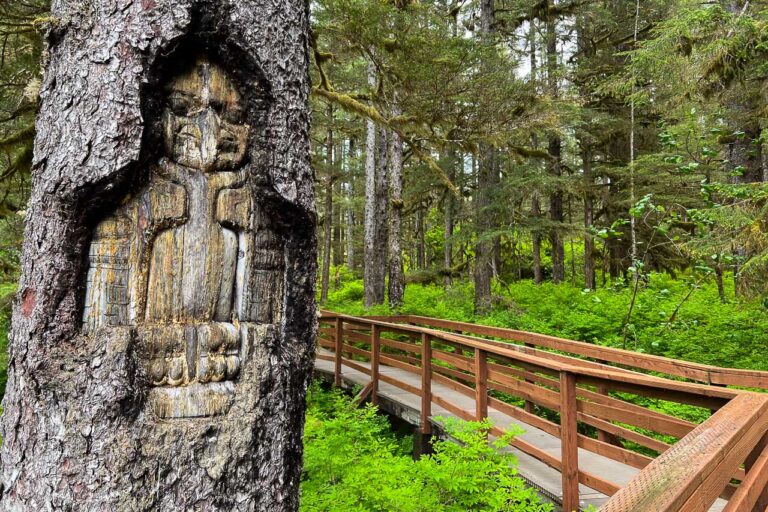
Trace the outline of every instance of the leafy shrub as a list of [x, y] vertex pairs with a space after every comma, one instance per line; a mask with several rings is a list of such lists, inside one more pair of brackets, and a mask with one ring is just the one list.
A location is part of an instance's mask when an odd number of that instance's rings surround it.
[[422, 457], [419, 461], [412, 461], [404, 442], [392, 434], [386, 419], [378, 415], [374, 407], [357, 408], [350, 400], [336, 391], [326, 392], [315, 386], [311, 390], [305, 432], [305, 454], [301, 509], [305, 512], [337, 511], [460, 512], [550, 512], [552, 507], [541, 503], [535, 491], [525, 487], [522, 479], [516, 476], [515, 461], [512, 456], [501, 454], [486, 442], [483, 431], [489, 424], [447, 422], [446, 427], [459, 444], [446, 441], [436, 441], [434, 455]]
[[8, 349], [8, 337], [10, 326], [12, 299], [15, 292], [15, 284], [0, 285], [0, 399], [4, 394], [7, 381]]

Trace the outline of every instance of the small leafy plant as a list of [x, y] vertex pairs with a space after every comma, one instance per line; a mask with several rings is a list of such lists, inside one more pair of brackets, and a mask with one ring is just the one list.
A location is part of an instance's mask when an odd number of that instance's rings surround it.
[[515, 458], [496, 449], [506, 444], [517, 431], [497, 441], [496, 446], [487, 444], [485, 434], [490, 427], [488, 423], [469, 423], [445, 420], [445, 429], [455, 441], [435, 441], [434, 454], [412, 461], [405, 439], [399, 439], [391, 432], [386, 418], [379, 415], [374, 407], [357, 408], [352, 401], [337, 391], [324, 391], [313, 385], [310, 395], [305, 434], [305, 450], [304, 473], [301, 490], [301, 511], [306, 512], [337, 511], [428, 512], [547, 512], [552, 510], [551, 505], [543, 504], [534, 490], [526, 487], [523, 480], [517, 476]]

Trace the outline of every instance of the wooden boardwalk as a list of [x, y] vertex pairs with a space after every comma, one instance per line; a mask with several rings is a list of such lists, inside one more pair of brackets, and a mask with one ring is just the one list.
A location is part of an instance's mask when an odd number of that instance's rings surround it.
[[[562, 503], [561, 473], [515, 447], [509, 447], [509, 451], [519, 460], [519, 473], [528, 483], [541, 491], [543, 495], [558, 504]], [[420, 420], [421, 397], [394, 385], [383, 382], [379, 387], [380, 407], [418, 428]], [[579, 453], [579, 463], [584, 469], [624, 487], [638, 473], [638, 469], [580, 448]], [[526, 432], [518, 437], [555, 457], [561, 453], [561, 443], [560, 439], [522, 421], [511, 417], [489, 406], [488, 417], [494, 424], [505, 428], [513, 424], [520, 426]], [[469, 397], [437, 382], [432, 382], [434, 393], [444, 396], [471, 414], [475, 412], [475, 401]], [[599, 507], [607, 501], [609, 497], [580, 483], [579, 488], [580, 507], [591, 505]], [[420, 377], [398, 368], [382, 365], [379, 373], [416, 387], [420, 385]], [[370, 376], [358, 370], [342, 367], [342, 378], [346, 384], [364, 387], [370, 382]], [[334, 362], [318, 359], [314, 368], [332, 381], [334, 373]], [[458, 416], [439, 406], [433, 406], [433, 418], [440, 417], [449, 418]], [[720, 499], [709, 509], [713, 512], [721, 512], [727, 502]], [[369, 368], [369, 363], [360, 363]]]
[[[322, 316], [315, 372], [338, 386], [361, 385], [362, 393], [385, 410], [416, 426], [423, 435], [430, 435], [438, 417], [454, 417], [465, 420], [490, 419], [494, 426], [491, 435], [499, 435], [515, 424], [524, 430], [507, 448], [519, 459], [519, 474], [543, 494], [569, 511], [593, 505], [605, 512], [765, 512], [768, 505], [768, 395], [728, 388], [732, 386], [768, 389], [768, 373], [712, 367], [518, 331], [421, 317], [360, 318], [326, 312]], [[712, 410], [711, 418], [698, 425], [642, 405], [660, 400]], [[655, 458], [625, 448], [624, 440], [660, 454]], [[498, 399], [499, 393], [517, 398], [519, 406]], [[669, 444], [660, 440], [654, 433], [677, 441]], [[674, 378], [647, 375], [648, 370]]]

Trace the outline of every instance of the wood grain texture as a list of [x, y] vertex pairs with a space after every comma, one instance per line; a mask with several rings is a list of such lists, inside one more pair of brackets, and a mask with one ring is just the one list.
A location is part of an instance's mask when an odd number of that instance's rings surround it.
[[[308, 147], [308, 3], [304, 0], [151, 0], [95, 0], [91, 2], [53, 1], [46, 74], [41, 89], [31, 200], [27, 218], [19, 293], [25, 307], [15, 306], [10, 345], [9, 385], [3, 401], [0, 510], [181, 511], [294, 511], [298, 506], [304, 397], [312, 365], [316, 324], [314, 299], [315, 261], [313, 183]], [[192, 91], [167, 86], [202, 54], [229, 74], [233, 85], [209, 75], [207, 95], [226, 99], [220, 107], [197, 96], [182, 105]], [[211, 130], [196, 142], [165, 144], [166, 132], [182, 133], [166, 108]], [[233, 90], [241, 96], [243, 112], [232, 111]], [[180, 154], [175, 149], [189, 144], [199, 154]], [[226, 409], [217, 402], [222, 394], [228, 397]]]

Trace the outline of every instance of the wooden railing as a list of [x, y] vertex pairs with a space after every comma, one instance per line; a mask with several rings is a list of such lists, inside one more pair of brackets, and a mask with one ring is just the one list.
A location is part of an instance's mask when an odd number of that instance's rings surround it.
[[[600, 510], [611, 512], [669, 511], [706, 511], [718, 497], [729, 500], [726, 512], [764, 510], [768, 504], [768, 437], [768, 395], [720, 386], [768, 387], [768, 373], [711, 367], [512, 330], [420, 317], [360, 318], [326, 312], [321, 316], [318, 358], [333, 362], [335, 383], [341, 386], [343, 367], [356, 370], [372, 378], [364, 390], [376, 404], [380, 383], [387, 383], [421, 397], [420, 426], [423, 433], [430, 434], [433, 403], [466, 421], [486, 419], [490, 407], [561, 439], [561, 453], [557, 457], [517, 437], [511, 445], [561, 472], [564, 511], [579, 510], [579, 482], [612, 498]], [[578, 447], [639, 469], [639, 473], [624, 487], [579, 467]], [[700, 425], [639, 404], [644, 397], [702, 408], [712, 415]], [[434, 390], [434, 383], [475, 400], [474, 415]], [[418, 386], [380, 372], [383, 365], [419, 375]], [[489, 434], [499, 436], [505, 431], [496, 425]], [[676, 378], [669, 379], [640, 372], [662, 373]], [[627, 449], [621, 439], [640, 449]], [[480, 339], [474, 336], [490, 336], [497, 340]], [[580, 432], [595, 432], [595, 437]]]

